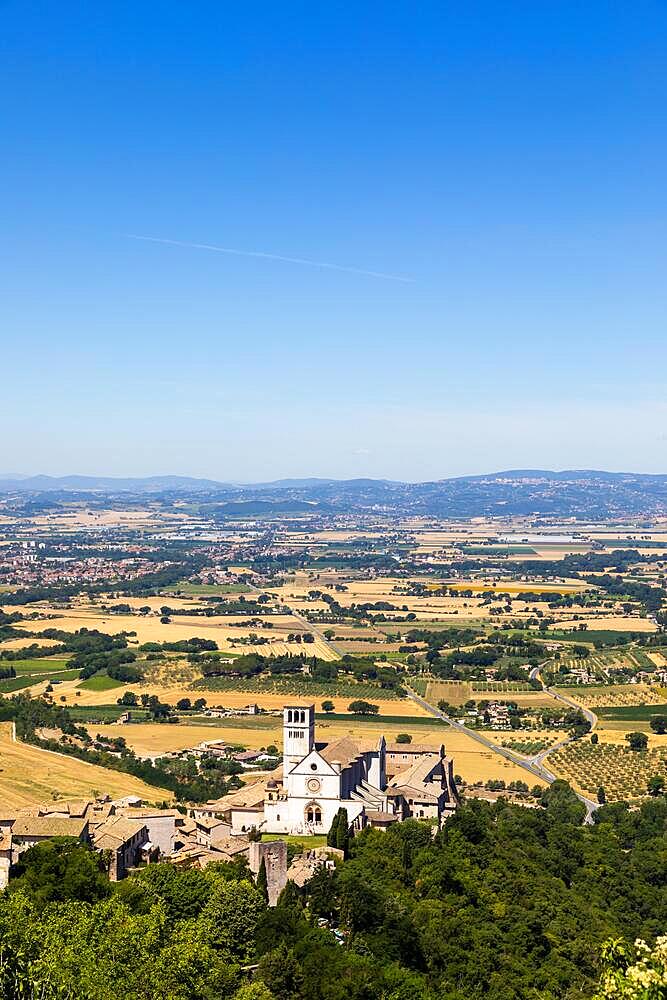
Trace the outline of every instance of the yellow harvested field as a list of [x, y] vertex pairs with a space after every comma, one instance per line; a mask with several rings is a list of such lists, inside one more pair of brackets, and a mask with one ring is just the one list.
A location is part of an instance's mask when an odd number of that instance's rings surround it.
[[[656, 624], [645, 618], [630, 616], [611, 615], [607, 617], [601, 616], [587, 615], [585, 619], [587, 630], [591, 631], [600, 630], [612, 630], [644, 632], [653, 632], [657, 630]], [[564, 619], [549, 627], [553, 629], [576, 629], [582, 621]], [[586, 641], [586, 634], [572, 637]]]
[[36, 643], [40, 646], [45, 647], [59, 645], [58, 641], [53, 639], [31, 638], [27, 637], [24, 639], [18, 638], [7, 640], [0, 645], [0, 650], [6, 650], [21, 649]]
[[647, 721], [634, 722], [622, 720], [598, 720], [595, 730], [601, 743], [625, 744], [625, 735], [629, 732], [641, 731], [649, 737], [649, 748], [662, 748], [667, 750], [667, 734], [657, 735], [651, 731]]
[[269, 717], [261, 720], [265, 724], [261, 729], [254, 720], [243, 719], [233, 720], [213, 720], [211, 725], [181, 725], [148, 723], [114, 724], [100, 724], [88, 723], [87, 727], [92, 736], [98, 734], [110, 737], [123, 737], [131, 748], [140, 756], [158, 756], [165, 753], [195, 747], [203, 742], [221, 740], [228, 743], [242, 744], [254, 749], [272, 744], [280, 746], [282, 742], [282, 719]]
[[441, 700], [447, 701], [450, 705], [460, 706], [472, 698], [472, 686], [469, 682], [461, 681], [429, 681], [426, 690], [426, 698], [431, 704], [436, 705]]
[[[506, 782], [521, 779], [532, 785], [540, 782], [521, 768], [482, 746], [465, 734], [436, 723], [431, 727], [421, 725], [410, 730], [409, 724], [385, 723], [379, 719], [361, 723], [332, 720], [328, 722], [318, 720], [316, 731], [318, 740], [331, 742], [346, 735], [363, 740], [377, 741], [383, 733], [391, 743], [399, 732], [411, 732], [413, 742], [430, 746], [436, 751], [443, 742], [447, 751], [454, 759], [454, 771], [470, 783], [491, 778], [503, 778]], [[202, 726], [142, 724], [89, 726], [90, 732], [123, 737], [138, 753], [153, 756], [170, 751], [193, 747], [206, 740], [222, 740], [255, 748], [273, 743], [280, 748], [282, 743], [281, 719], [261, 720], [270, 724], [261, 729], [251, 720], [221, 720], [210, 726]], [[499, 738], [507, 738], [508, 733], [490, 734]]]
[[[293, 696], [283, 693], [266, 692], [216, 691], [198, 688], [194, 689], [187, 684], [164, 684], [147, 681], [140, 684], [126, 685], [109, 690], [94, 690], [80, 689], [80, 680], [62, 681], [54, 692], [55, 702], [70, 705], [93, 706], [115, 703], [127, 690], [139, 695], [144, 694], [156, 694], [165, 703], [175, 705], [181, 698], [205, 698], [208, 706], [238, 709], [253, 703], [266, 710], [277, 710], [290, 703], [303, 704], [313, 703], [319, 713], [324, 696], [309, 698], [303, 695]], [[379, 706], [381, 716], [429, 716], [420, 706], [408, 699], [383, 700], [378, 698], [372, 701]], [[352, 697], [340, 698], [329, 696], [334, 703], [336, 712], [345, 713]], [[48, 682], [44, 681], [30, 688], [31, 693], [41, 693]]]
[[558, 707], [558, 702], [549, 694], [542, 691], [537, 691], [533, 692], [520, 692], [494, 693], [494, 694], [475, 692], [472, 696], [478, 701], [482, 699], [501, 701], [511, 701], [517, 704], [519, 708]]
[[[304, 626], [285, 616], [277, 617], [276, 621], [283, 629], [263, 629], [259, 627], [238, 628], [233, 626], [233, 622], [243, 621], [243, 617], [223, 616], [207, 618], [185, 615], [174, 617], [169, 624], [163, 624], [157, 616], [122, 615], [109, 614], [90, 605], [69, 609], [65, 615], [56, 609], [39, 609], [53, 617], [17, 624], [17, 629], [22, 627], [33, 632], [39, 632], [53, 628], [74, 632], [82, 628], [95, 629], [110, 634], [116, 634], [122, 631], [137, 633], [129, 641], [138, 644], [149, 642], [173, 642], [196, 637], [215, 641], [222, 651], [258, 651], [265, 655], [279, 655], [295, 651], [296, 647], [285, 641], [287, 631], [304, 631]], [[309, 654], [328, 660], [337, 659], [336, 654], [317, 636], [314, 642], [305, 648]], [[259, 647], [239, 645], [238, 641], [251, 633], [266, 637], [270, 642]], [[31, 644], [37, 640], [30, 638], [24, 644]]]
[[[559, 584], [557, 583], [549, 584], [526, 582], [520, 584], [501, 581], [472, 581], [468, 582], [454, 581], [443, 583], [448, 589], [460, 591], [486, 592], [495, 590], [499, 593], [507, 593], [512, 594], [525, 592], [545, 594], [557, 593], [566, 594], [576, 594], [590, 587], [586, 584], [578, 584], [571, 581]], [[437, 590], [442, 584], [430, 583], [428, 588]]]
[[552, 696], [542, 691], [529, 692], [497, 691], [493, 692], [485, 691], [474, 691], [472, 683], [460, 681], [429, 681], [427, 688], [427, 698], [431, 704], [436, 705], [439, 700], [444, 700], [455, 706], [464, 705], [468, 700], [483, 701], [511, 701], [516, 703], [521, 707], [531, 707], [556, 706], [556, 701]]
[[53, 800], [54, 796], [58, 798], [84, 798], [107, 792], [113, 797], [136, 795], [150, 802], [156, 802], [172, 798], [168, 791], [147, 784], [132, 776], [80, 761], [75, 758], [53, 753], [13, 740], [11, 723], [0, 723], [0, 804], [3, 808], [12, 809]]

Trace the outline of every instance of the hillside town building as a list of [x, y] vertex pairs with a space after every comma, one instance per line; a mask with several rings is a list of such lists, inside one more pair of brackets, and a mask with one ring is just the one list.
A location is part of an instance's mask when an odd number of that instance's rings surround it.
[[382, 827], [410, 818], [430, 819], [439, 823], [457, 807], [458, 797], [453, 774], [453, 763], [443, 750], [399, 744], [388, 746], [383, 736], [374, 744], [347, 737], [328, 743], [316, 741], [314, 705], [293, 704], [283, 709], [283, 757], [282, 776], [274, 771], [269, 779], [256, 782], [195, 810], [195, 815], [223, 818], [232, 834], [258, 829], [263, 833], [302, 835], [327, 833], [339, 809], [344, 808], [351, 826], [359, 830], [368, 825]]
[[314, 705], [293, 704], [283, 709], [283, 762], [281, 767], [217, 800], [191, 807], [188, 816], [176, 809], [152, 807], [133, 796], [113, 801], [109, 796], [93, 799], [57, 801], [0, 813], [0, 889], [7, 885], [12, 868], [25, 850], [54, 837], [71, 837], [99, 852], [111, 880], [120, 880], [147, 863], [164, 860], [179, 866], [206, 868], [210, 863], [238, 861], [244, 855], [255, 875], [264, 859], [271, 900], [273, 905], [288, 879], [302, 885], [322, 863], [330, 865], [340, 853], [331, 847], [310, 849], [288, 864], [284, 840], [259, 843], [251, 834], [327, 834], [340, 809], [345, 809], [350, 827], [357, 831], [369, 826], [381, 829], [409, 818], [429, 820], [439, 825], [459, 804], [453, 773], [453, 763], [442, 746], [436, 751], [429, 747], [409, 744], [387, 744], [383, 736], [373, 743], [346, 737], [328, 743], [316, 741]]

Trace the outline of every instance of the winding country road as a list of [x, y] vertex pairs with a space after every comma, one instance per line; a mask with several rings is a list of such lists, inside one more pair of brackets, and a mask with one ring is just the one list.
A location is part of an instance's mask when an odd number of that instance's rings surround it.
[[[278, 607], [282, 613], [287, 614], [294, 618], [305, 630], [316, 635], [321, 642], [333, 655], [335, 659], [339, 659], [341, 654], [331, 642], [324, 635], [323, 631], [315, 624], [309, 621], [298, 612], [290, 605], [285, 604], [283, 605], [277, 604]], [[266, 593], [261, 589], [252, 583], [246, 582], [246, 587], [258, 594]]]
[[[556, 775], [547, 768], [544, 763], [549, 754], [573, 741], [575, 737], [568, 737], [531, 758], [525, 758], [506, 748], [498, 745], [481, 732], [468, 727], [456, 719], [450, 717], [412, 690], [407, 689], [408, 696], [425, 710], [458, 731], [463, 733], [492, 751], [522, 768], [532, 775], [545, 781], [550, 784], [556, 780]], [[542, 689], [556, 699], [573, 708], [581, 710], [593, 728], [597, 722], [597, 718], [590, 710], [586, 709], [564, 696], [555, 693], [543, 683], [538, 667], [531, 671], [531, 678], [539, 680], [542, 685]], [[593, 812], [598, 808], [598, 803], [578, 792], [574, 792], [587, 809], [585, 823], [592, 823]]]

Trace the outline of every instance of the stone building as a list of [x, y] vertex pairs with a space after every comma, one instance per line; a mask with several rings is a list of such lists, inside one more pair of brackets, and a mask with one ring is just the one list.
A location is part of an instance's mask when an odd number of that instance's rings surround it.
[[84, 818], [69, 818], [58, 816], [25, 815], [17, 818], [11, 826], [12, 852], [12, 859], [15, 864], [19, 855], [35, 845], [56, 837], [71, 837], [85, 843], [90, 843], [89, 821]]
[[287, 882], [287, 845], [285, 841], [278, 840], [266, 842], [250, 842], [249, 847], [249, 868], [256, 877], [263, 861], [265, 865], [269, 906], [275, 906], [279, 897]]
[[271, 776], [244, 787], [205, 807], [208, 816], [224, 820], [234, 833], [244, 833], [254, 828], [270, 834], [322, 834], [328, 831], [339, 809], [345, 808], [350, 824], [359, 830], [367, 825], [382, 827], [412, 817], [441, 821], [456, 808], [458, 800], [453, 774], [453, 763], [442, 746], [438, 752], [430, 748], [395, 745], [389, 752], [383, 736], [375, 744], [345, 737], [330, 743], [316, 742], [314, 705], [293, 704], [283, 709], [283, 773], [272, 772]]
[[153, 850], [149, 839], [147, 825], [141, 820], [134, 820], [120, 816], [110, 818], [107, 822], [97, 828], [94, 835], [94, 847], [104, 856], [110, 880], [115, 881], [125, 878], [129, 870], [137, 866]]

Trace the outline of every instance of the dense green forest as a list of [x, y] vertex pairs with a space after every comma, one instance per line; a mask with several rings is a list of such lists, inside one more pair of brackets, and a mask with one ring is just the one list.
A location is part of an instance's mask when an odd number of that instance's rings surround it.
[[[412, 820], [383, 832], [368, 830], [350, 841], [347, 859], [332, 872], [322, 868], [301, 891], [289, 883], [276, 909], [267, 909], [261, 878], [256, 886], [242, 865], [212, 865], [203, 872], [158, 864], [114, 886], [107, 882], [97, 856], [70, 842], [52, 842], [27, 851], [8, 890], [0, 898], [0, 997], [36, 1000], [158, 1000], [272, 1000], [571, 1000], [595, 996], [606, 952], [614, 975], [622, 976], [637, 937], [652, 944], [667, 924], [665, 881], [667, 800], [656, 798], [635, 812], [620, 804], [599, 809], [594, 826], [582, 826], [582, 808], [565, 783], [559, 781], [545, 793], [542, 807], [532, 810], [506, 803], [468, 802], [438, 831]], [[609, 994], [659, 999], [665, 992]], [[609, 939], [628, 943], [604, 946]]]

